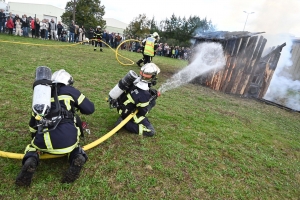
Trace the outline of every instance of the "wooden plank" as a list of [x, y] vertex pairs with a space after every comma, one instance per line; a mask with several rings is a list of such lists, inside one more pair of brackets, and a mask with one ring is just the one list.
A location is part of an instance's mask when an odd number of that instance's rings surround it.
[[259, 99], [260, 97], [260, 99], [264, 97], [266, 93], [272, 78], [273, 74], [274, 74], [274, 70], [270, 69], [270, 65], [268, 63], [267, 65], [266, 70], [264, 74], [264, 78], [262, 84], [262, 86], [260, 92], [258, 96]]
[[253, 68], [255, 64], [255, 61], [259, 58], [257, 58], [259, 50], [260, 50], [263, 40], [263, 36], [260, 36], [259, 40], [258, 41], [251, 59], [249, 62], [249, 66], [240, 71], [239, 72], [237, 77], [235, 81], [236, 83], [234, 88], [233, 89], [232, 93], [239, 94], [243, 94], [242, 89], [245, 89], [249, 80], [250, 76], [253, 71]]
[[[258, 66], [259, 68], [259, 63], [264, 50], [265, 46], [267, 42], [267, 39], [263, 38], [261, 42], [261, 45], [257, 54], [256, 60], [255, 60], [253, 64], [253, 68], [251, 74], [247, 79], [245, 83], [239, 92], [241, 94], [245, 96], [248, 92], [248, 90], [250, 86], [250, 84], [254, 81], [252, 80], [253, 78], [256, 74], [255, 74], [257, 70]], [[254, 82], [256, 82], [255, 80]]]
[[243, 70], [247, 65], [252, 56], [253, 53], [256, 45], [257, 39], [259, 37], [256, 36], [252, 37], [251, 37], [248, 43], [246, 48], [245, 49], [245, 53], [239, 57], [236, 63], [236, 67], [233, 69], [231, 77], [225, 91], [227, 93], [232, 93], [232, 88], [234, 88], [234, 85], [239, 83], [237, 83], [235, 82], [237, 75], [239, 72], [239, 70]]
[[247, 46], [249, 39], [249, 37], [244, 37], [239, 41], [240, 43], [240, 45], [238, 45], [235, 47], [239, 49], [235, 52], [237, 52], [237, 56], [231, 58], [231, 60], [229, 64], [228, 63], [228, 68], [226, 72], [227, 73], [224, 73], [221, 81], [221, 86], [220, 90], [224, 92], [225, 92], [230, 80], [231, 76], [232, 76], [232, 72], [236, 65], [236, 63], [239, 57], [245, 53], [245, 47]]

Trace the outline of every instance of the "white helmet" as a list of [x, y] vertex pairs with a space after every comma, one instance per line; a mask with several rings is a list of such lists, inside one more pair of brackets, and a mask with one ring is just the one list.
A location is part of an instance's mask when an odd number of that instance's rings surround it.
[[97, 30], [98, 28], [101, 29], [101, 26], [97, 26]]
[[148, 63], [143, 66], [142, 66], [140, 71], [141, 79], [145, 82], [151, 82], [151, 80], [155, 79], [157, 74], [160, 73], [160, 69], [159, 68], [156, 64], [152, 63]]
[[156, 37], [159, 38], [159, 34], [156, 32], [155, 31], [152, 35], [155, 39]]
[[59, 70], [53, 73], [51, 80], [52, 80], [52, 83], [62, 83], [66, 85], [72, 85], [74, 82], [73, 77], [67, 72], [63, 69], [62, 69], [60, 70]]

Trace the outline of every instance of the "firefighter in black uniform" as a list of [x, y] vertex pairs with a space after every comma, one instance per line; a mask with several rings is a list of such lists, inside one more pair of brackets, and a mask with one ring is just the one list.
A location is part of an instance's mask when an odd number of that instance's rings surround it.
[[[26, 147], [24, 156], [22, 162], [23, 165], [21, 171], [16, 179], [16, 185], [21, 186], [29, 186], [31, 182], [34, 173], [39, 163], [39, 154], [44, 152], [52, 154], [68, 154], [68, 158], [70, 165], [62, 180], [63, 183], [69, 183], [75, 181], [79, 176], [81, 169], [88, 158], [85, 152], [79, 145], [79, 137], [83, 134], [80, 129], [81, 124], [76, 123], [75, 116], [76, 118], [75, 108], [79, 110], [82, 114], [88, 115], [93, 113], [95, 109], [93, 103], [78, 90], [72, 86], [73, 82], [73, 78], [69, 73], [64, 70], [59, 70], [52, 74], [51, 107], [49, 116], [49, 120], [57, 118], [62, 118], [54, 130], [52, 126], [43, 129], [42, 135], [38, 130], [38, 122], [35, 114], [33, 111], [29, 124], [29, 128], [33, 138], [30, 144]], [[57, 111], [56, 107], [60, 107], [59, 112]]]
[[102, 48], [102, 43], [103, 31], [102, 31], [100, 26], [97, 26], [97, 28], [95, 32], [94, 33], [94, 38], [95, 42], [94, 51], [96, 51], [97, 47], [98, 43], [99, 44], [101, 53], [103, 51]]
[[119, 105], [117, 109], [120, 116], [115, 124], [117, 125], [130, 114], [138, 110], [138, 112], [124, 127], [129, 131], [140, 135], [149, 136], [153, 136], [155, 133], [155, 129], [146, 116], [155, 105], [156, 103], [156, 99], [158, 95], [156, 90], [150, 88], [151, 86], [156, 84], [156, 77], [160, 70], [154, 63], [147, 63], [142, 67], [140, 71], [140, 75], [134, 82], [134, 86], [127, 91], [120, 95], [120, 96], [117, 100]]
[[159, 39], [159, 36], [157, 32], [154, 32], [153, 34], [146, 38], [142, 41], [142, 48], [143, 58], [141, 59], [137, 62], [135, 63], [140, 67], [141, 67], [141, 63], [145, 63], [143, 64], [149, 63], [151, 62], [153, 57], [155, 56], [156, 52], [155, 52], [159, 45], [158, 43]]

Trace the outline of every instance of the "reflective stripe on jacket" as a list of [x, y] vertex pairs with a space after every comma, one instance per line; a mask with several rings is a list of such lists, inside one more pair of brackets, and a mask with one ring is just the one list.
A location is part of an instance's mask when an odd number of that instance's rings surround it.
[[153, 56], [154, 56], [154, 52], [155, 38], [149, 37], [148, 37], [146, 41], [146, 42], [144, 50], [144, 55]]

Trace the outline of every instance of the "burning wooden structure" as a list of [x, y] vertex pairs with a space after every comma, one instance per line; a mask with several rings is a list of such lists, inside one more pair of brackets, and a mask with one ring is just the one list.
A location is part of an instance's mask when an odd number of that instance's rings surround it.
[[286, 45], [285, 43], [277, 47], [274, 47], [269, 50], [269, 53], [262, 57], [267, 40], [262, 36], [257, 36], [264, 32], [252, 33], [241, 31], [243, 32], [217, 32], [205, 33], [200, 36], [194, 37], [196, 45], [203, 42], [217, 42], [222, 44], [226, 60], [226, 64], [224, 68], [217, 71], [213, 71], [208, 74], [196, 78], [193, 82], [205, 85], [215, 90], [222, 91], [226, 93], [236, 94], [247, 97], [262, 98], [266, 93], [280, 57], [282, 48]]

